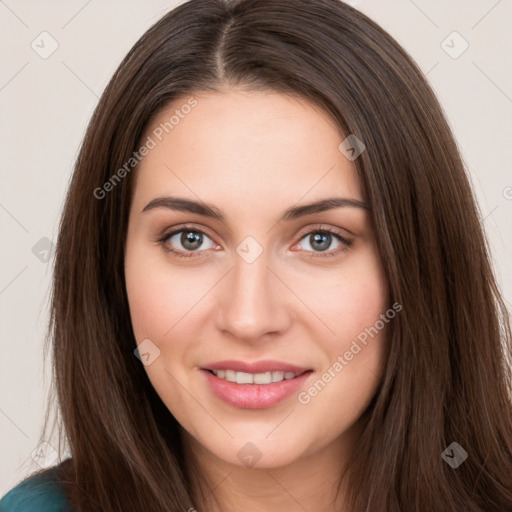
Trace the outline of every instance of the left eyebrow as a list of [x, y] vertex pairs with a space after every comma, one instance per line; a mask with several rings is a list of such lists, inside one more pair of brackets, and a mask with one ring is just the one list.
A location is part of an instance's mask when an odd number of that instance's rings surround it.
[[157, 208], [164, 208], [177, 211], [183, 211], [197, 214], [213, 218], [224, 222], [224, 215], [215, 207], [203, 202], [198, 202], [187, 199], [175, 197], [159, 197], [150, 201], [143, 209], [141, 213]]
[[[212, 205], [183, 198], [173, 197], [159, 197], [152, 200], [144, 207], [141, 213], [158, 208], [164, 208], [179, 211], [194, 213], [219, 220], [224, 222], [225, 218], [219, 209]], [[284, 211], [281, 217], [280, 221], [289, 221], [309, 215], [342, 207], [351, 207], [369, 210], [370, 208], [368, 204], [355, 199], [338, 197], [325, 199], [300, 206], [293, 206]]]
[[301, 206], [288, 208], [283, 214], [281, 218], [282, 221], [290, 221], [305, 216], [341, 207], [354, 207], [369, 210], [370, 208], [368, 204], [355, 199], [336, 197], [334, 198], [328, 198], [320, 201], [314, 202]]

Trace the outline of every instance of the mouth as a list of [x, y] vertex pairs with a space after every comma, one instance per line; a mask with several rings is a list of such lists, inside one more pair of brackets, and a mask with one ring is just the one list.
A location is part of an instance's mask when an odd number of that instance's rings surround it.
[[215, 396], [231, 406], [243, 409], [258, 409], [269, 408], [283, 401], [299, 390], [313, 372], [313, 370], [285, 363], [273, 361], [248, 362], [236, 361], [223, 361], [201, 368], [201, 372], [205, 375], [208, 386]]

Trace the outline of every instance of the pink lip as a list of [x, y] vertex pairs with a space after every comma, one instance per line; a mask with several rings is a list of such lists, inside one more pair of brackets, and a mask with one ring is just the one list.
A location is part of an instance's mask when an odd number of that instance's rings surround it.
[[209, 371], [203, 369], [202, 371], [213, 393], [222, 400], [232, 406], [244, 409], [262, 409], [271, 407], [284, 400], [294, 393], [298, 391], [312, 372], [307, 371], [292, 379], [286, 379], [280, 382], [265, 384], [239, 384], [219, 378]]
[[263, 373], [273, 371], [293, 372], [298, 374], [307, 371], [309, 368], [304, 368], [279, 361], [267, 360], [248, 362], [232, 360], [226, 360], [205, 365], [202, 369], [213, 370], [231, 369], [231, 370], [249, 373]]

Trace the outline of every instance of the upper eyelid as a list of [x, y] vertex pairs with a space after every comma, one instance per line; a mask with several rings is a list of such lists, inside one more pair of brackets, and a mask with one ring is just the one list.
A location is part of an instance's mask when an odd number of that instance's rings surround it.
[[350, 237], [345, 236], [341, 233], [342, 229], [338, 228], [331, 227], [324, 224], [320, 224], [316, 226], [311, 228], [305, 228], [305, 231], [301, 230], [300, 234], [298, 235], [301, 240], [305, 236], [314, 232], [320, 232], [325, 231], [338, 236], [342, 239], [347, 239]]
[[164, 230], [161, 236], [158, 237], [158, 240], [167, 239], [183, 231], [191, 231], [203, 234], [209, 237], [213, 242], [213, 237], [209, 234], [205, 228], [198, 228], [191, 226], [186, 225], [184, 226], [179, 226], [175, 228], [168, 230]]

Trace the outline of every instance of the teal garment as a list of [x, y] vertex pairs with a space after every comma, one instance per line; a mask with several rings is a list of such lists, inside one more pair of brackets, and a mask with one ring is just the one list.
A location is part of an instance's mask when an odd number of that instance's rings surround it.
[[41, 474], [33, 476], [22, 482], [9, 491], [0, 501], [0, 512], [71, 512], [71, 509], [64, 493], [56, 481], [55, 474], [55, 470], [51, 469]]

